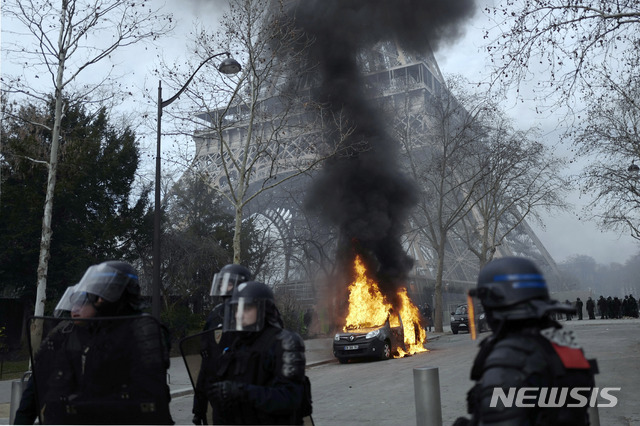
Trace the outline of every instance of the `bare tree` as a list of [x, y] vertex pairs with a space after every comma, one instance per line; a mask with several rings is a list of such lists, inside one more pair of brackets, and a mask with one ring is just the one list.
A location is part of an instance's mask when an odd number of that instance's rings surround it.
[[595, 88], [594, 77], [602, 71], [630, 75], [636, 73], [634, 58], [638, 57], [638, 44], [640, 40], [640, 4], [635, 0], [620, 0], [613, 2], [606, 0], [529, 0], [521, 2], [502, 2], [486, 10], [497, 23], [496, 28], [507, 28], [496, 35], [492, 33], [493, 29], [488, 30], [485, 38], [494, 37], [487, 48], [497, 69], [497, 77], [504, 81], [520, 83], [531, 79], [535, 75], [548, 75], [548, 80], [540, 86], [544, 90], [549, 89], [559, 92], [563, 101], [582, 91], [588, 95]]
[[[3, 78], [3, 91], [17, 92], [43, 100], [53, 95], [55, 102], [53, 128], [40, 124], [52, 133], [46, 195], [44, 208], [35, 311], [35, 315], [43, 315], [46, 298], [46, 285], [50, 243], [52, 235], [52, 211], [61, 131], [60, 124], [64, 111], [63, 98], [73, 102], [88, 102], [99, 97], [99, 92], [109, 86], [103, 93], [111, 93], [97, 100], [102, 102], [113, 97], [117, 90], [117, 82], [111, 80], [114, 64], [110, 62], [111, 56], [119, 49], [149, 39], [154, 39], [168, 32], [172, 26], [169, 16], [162, 15], [145, 4], [128, 0], [64, 0], [55, 3], [44, 0], [13, 0], [3, 3], [3, 14], [20, 27], [12, 34], [19, 39], [7, 48], [7, 58], [13, 61], [23, 61], [24, 69], [29, 71], [38, 70], [36, 75], [28, 76], [25, 70], [22, 76]], [[51, 79], [50, 83], [39, 87], [31, 77], [38, 78], [40, 74]], [[80, 84], [79, 80], [88, 74], [98, 82], [90, 84]], [[38, 344], [41, 338], [41, 330], [32, 330], [32, 338]]]
[[633, 238], [640, 240], [640, 181], [636, 161], [640, 159], [640, 107], [637, 102], [640, 97], [640, 78], [636, 75], [626, 80], [624, 84], [618, 84], [607, 76], [603, 77], [603, 86], [610, 88], [605, 94], [589, 100], [587, 116], [582, 127], [572, 135], [574, 144], [581, 156], [591, 159], [582, 176], [582, 190], [585, 195], [592, 197], [592, 201], [587, 207], [585, 213], [589, 218], [597, 220], [602, 227], [606, 229], [629, 232]]
[[534, 129], [519, 131], [513, 128], [512, 121], [496, 106], [491, 113], [485, 117], [486, 138], [483, 144], [478, 146], [486, 172], [483, 179], [479, 184], [481, 197], [462, 223], [464, 232], [463, 238], [468, 244], [469, 249], [478, 257], [480, 267], [491, 261], [495, 252], [508, 236], [527, 219], [539, 219], [540, 209], [566, 208], [564, 197], [570, 186], [568, 180], [561, 177], [560, 172], [565, 161], [552, 155], [549, 149], [539, 142]]
[[412, 217], [414, 230], [430, 243], [436, 258], [434, 321], [435, 331], [442, 331], [443, 323], [442, 289], [446, 253], [452, 231], [470, 211], [481, 197], [478, 191], [486, 170], [480, 162], [477, 149], [485, 136], [485, 129], [481, 126], [482, 118], [487, 112], [482, 100], [460, 90], [458, 85], [452, 82], [447, 90], [443, 90], [433, 96], [424, 113], [425, 128], [417, 133], [408, 123], [402, 128], [396, 128], [405, 149], [411, 175], [420, 188], [420, 192], [416, 210]]
[[[195, 126], [196, 158], [195, 163], [188, 155], [185, 164], [199, 171], [228, 202], [235, 216], [234, 263], [241, 263], [241, 231], [247, 205], [262, 194], [312, 169], [334, 152], [340, 142], [324, 137], [317, 112], [321, 107], [312, 102], [308, 82], [291, 77], [288, 68], [299, 68], [299, 63], [304, 60], [304, 46], [312, 42], [289, 22], [278, 18], [283, 14], [284, 2], [265, 0], [231, 0], [230, 11], [223, 16], [220, 30], [213, 34], [204, 28], [198, 30], [195, 42], [195, 51], [198, 58], [208, 57], [219, 51], [233, 52], [243, 63], [243, 72], [237, 77], [221, 79], [216, 71], [201, 73], [184, 93], [190, 102], [182, 108], [174, 109], [171, 113], [178, 123], [176, 134], [192, 134]], [[183, 74], [172, 72], [166, 76], [177, 88], [185, 79]]]

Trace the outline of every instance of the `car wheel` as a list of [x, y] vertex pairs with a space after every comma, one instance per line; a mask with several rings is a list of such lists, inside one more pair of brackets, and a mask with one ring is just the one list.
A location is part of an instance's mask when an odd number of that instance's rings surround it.
[[344, 358], [340, 357], [338, 359], [339, 363], [344, 364], [348, 362], [348, 358]]
[[384, 344], [381, 356], [381, 359], [386, 360], [390, 359], [391, 357], [391, 345], [389, 341], [384, 341]]
[[451, 329], [453, 334], [458, 334], [458, 328], [453, 328]]

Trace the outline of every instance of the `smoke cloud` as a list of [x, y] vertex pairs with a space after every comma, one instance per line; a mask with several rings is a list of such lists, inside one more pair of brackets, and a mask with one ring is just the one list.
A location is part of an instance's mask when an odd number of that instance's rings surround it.
[[397, 283], [403, 281], [412, 267], [413, 261], [402, 248], [401, 237], [406, 220], [416, 201], [416, 186], [401, 170], [399, 159], [400, 143], [389, 136], [380, 113], [364, 95], [361, 72], [356, 60], [359, 51], [380, 41], [395, 40], [403, 49], [412, 53], [425, 53], [461, 36], [464, 22], [475, 13], [474, 0], [303, 0], [292, 4], [288, 12], [295, 25], [313, 39], [305, 69], [292, 71], [298, 75], [314, 68], [312, 79], [317, 82], [316, 101], [329, 107], [333, 112], [345, 114], [355, 131], [349, 135], [346, 145], [354, 148], [347, 154], [334, 158], [326, 164], [308, 192], [307, 206], [318, 211], [340, 230], [339, 256], [351, 265], [354, 250], [362, 255], [369, 268], [373, 266], [382, 291], [393, 301]]

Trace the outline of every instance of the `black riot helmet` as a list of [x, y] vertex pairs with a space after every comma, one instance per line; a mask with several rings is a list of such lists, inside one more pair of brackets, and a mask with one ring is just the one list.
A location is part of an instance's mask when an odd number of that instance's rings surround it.
[[237, 264], [227, 264], [217, 273], [214, 276], [210, 292], [210, 296], [218, 296], [227, 297], [232, 296], [234, 288], [239, 284], [251, 280], [252, 276], [251, 272], [244, 266]]
[[486, 265], [480, 272], [476, 289], [470, 291], [470, 295], [478, 298], [487, 315], [490, 326], [493, 330], [501, 321], [507, 320], [512, 321], [516, 320], [541, 319], [551, 312], [572, 312], [573, 308], [559, 303], [550, 299], [545, 278], [535, 263], [526, 258], [518, 257], [505, 257], [494, 260]]
[[[73, 304], [77, 305], [88, 302], [94, 304], [100, 316], [126, 315], [139, 313], [141, 308], [140, 289], [137, 273], [133, 266], [125, 262], [117, 261], [107, 261], [88, 268], [79, 283], [75, 286], [73, 296]], [[102, 303], [96, 305], [97, 298], [103, 299]]]
[[226, 308], [223, 331], [251, 331], [256, 332], [261, 330], [268, 324], [282, 329], [282, 320], [275, 304], [274, 294], [270, 287], [263, 283], [255, 281], [250, 281], [245, 283], [240, 283], [234, 290], [233, 295]]

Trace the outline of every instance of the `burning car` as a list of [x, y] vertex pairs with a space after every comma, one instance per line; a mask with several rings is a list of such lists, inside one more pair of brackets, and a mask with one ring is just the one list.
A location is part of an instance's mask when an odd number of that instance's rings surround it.
[[335, 335], [333, 345], [334, 356], [342, 363], [355, 358], [373, 358], [387, 359], [394, 357], [401, 357], [427, 351], [424, 345], [426, 334], [419, 311], [409, 298], [405, 287], [398, 288], [396, 296], [397, 300], [395, 306], [383, 295], [376, 281], [370, 278], [367, 274], [366, 268], [360, 257], [356, 256], [354, 263], [354, 279], [348, 288], [349, 296], [347, 313], [342, 330]]
[[350, 359], [361, 358], [378, 358], [384, 360], [389, 359], [394, 356], [398, 356], [400, 352], [399, 349], [405, 350], [404, 339], [404, 332], [401, 320], [399, 326], [391, 327], [388, 318], [383, 326], [364, 328], [336, 334], [334, 338], [333, 347], [334, 356], [338, 359], [340, 363], [347, 363]]

